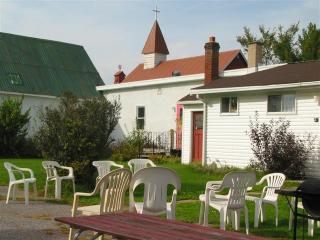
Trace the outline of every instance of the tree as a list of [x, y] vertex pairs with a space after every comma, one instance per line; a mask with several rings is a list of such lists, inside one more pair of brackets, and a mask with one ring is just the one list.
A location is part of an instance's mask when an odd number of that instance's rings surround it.
[[317, 29], [316, 24], [310, 23], [309, 24], [307, 28], [308, 29], [303, 29], [301, 35], [299, 35], [298, 42], [301, 53], [300, 58], [303, 60], [319, 60], [320, 58], [320, 29]]
[[30, 108], [22, 114], [22, 105], [23, 99], [17, 100], [19, 99], [9, 99], [4, 100], [0, 106], [0, 155], [10, 156], [14, 155], [15, 156], [20, 155], [18, 150], [24, 142], [25, 138], [27, 134], [27, 129], [30, 118], [29, 114], [30, 112]]
[[45, 158], [57, 161], [63, 165], [68, 165], [74, 167], [77, 181], [89, 184], [94, 182], [92, 177], [94, 172], [91, 162], [107, 156], [109, 150], [109, 146], [112, 141], [111, 134], [118, 122], [120, 115], [120, 105], [117, 101], [111, 102], [102, 97], [81, 100], [71, 94], [64, 94], [61, 98], [58, 108], [47, 108], [41, 113], [40, 119], [42, 124], [37, 135], [37, 139], [40, 150]]
[[241, 45], [246, 53], [247, 52], [247, 48], [250, 43], [257, 41], [262, 44], [262, 62], [266, 64], [284, 62], [291, 62], [313, 60], [319, 60], [320, 56], [320, 29], [317, 28], [316, 24], [310, 23], [309, 24], [306, 29], [302, 29], [302, 33], [298, 35], [299, 29], [299, 23], [290, 25], [287, 29], [280, 25], [276, 28], [271, 29], [267, 28], [263, 25], [259, 26], [260, 37], [255, 36], [248, 27], [244, 27], [244, 34], [237, 37], [237, 40]]

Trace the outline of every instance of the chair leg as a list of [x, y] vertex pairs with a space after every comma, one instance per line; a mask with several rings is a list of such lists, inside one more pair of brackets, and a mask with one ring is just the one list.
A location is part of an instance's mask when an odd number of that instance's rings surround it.
[[204, 221], [203, 222], [204, 216], [204, 202], [202, 201], [200, 201], [200, 205], [199, 220], [199, 225], [202, 225]]
[[310, 219], [308, 219], [308, 236], [309, 236], [313, 237], [314, 233], [314, 220]]
[[25, 204], [26, 206], [29, 205], [29, 184], [30, 183], [26, 182], [24, 184], [24, 190]]
[[249, 232], [249, 224], [248, 209], [246, 205], [244, 209], [245, 215], [245, 221], [246, 233], [248, 236]]
[[275, 205], [275, 222], [277, 228], [278, 226], [278, 205], [276, 201], [274, 207]]
[[204, 217], [204, 223], [203, 224], [204, 226], [208, 226], [208, 219], [209, 209], [209, 205], [208, 207], [205, 203], [204, 206], [205, 204]]
[[73, 178], [72, 182], [73, 186], [73, 193], [75, 193], [75, 180]]
[[61, 181], [58, 177], [55, 182], [55, 198], [57, 199], [61, 199]]
[[226, 226], [227, 210], [227, 209], [222, 208], [220, 211], [220, 229], [225, 230]]
[[265, 209], [266, 210], [265, 208], [265, 203], [264, 205], [262, 201], [261, 206], [261, 223], [264, 222], [266, 214], [265, 216], [265, 211], [266, 213]]
[[70, 228], [69, 231], [69, 235], [68, 240], [73, 240], [74, 236], [74, 229]]
[[237, 232], [240, 228], [240, 218], [241, 210], [237, 210], [236, 212], [235, 210], [235, 230], [237, 230]]
[[[289, 214], [289, 232], [292, 228], [293, 220], [293, 214], [291, 210], [291, 208], [288, 210], [290, 211]], [[293, 208], [294, 204], [294, 198], [292, 198], [291, 201], [291, 203], [290, 203]]]
[[48, 181], [48, 179], [46, 179], [45, 188], [44, 198], [46, 199], [47, 197]]
[[254, 227], [257, 228], [259, 224], [259, 222], [260, 212], [262, 215], [261, 210], [261, 206], [262, 202], [261, 199], [257, 199], [256, 201], [255, 199], [255, 212], [254, 223]]
[[9, 184], [7, 195], [6, 204], [8, 204], [11, 192], [12, 186], [13, 185]]

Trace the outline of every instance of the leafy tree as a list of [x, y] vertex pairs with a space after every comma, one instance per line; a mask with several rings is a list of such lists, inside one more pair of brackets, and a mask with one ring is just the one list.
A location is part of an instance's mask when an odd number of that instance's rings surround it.
[[91, 165], [92, 161], [97, 160], [106, 156], [109, 150], [109, 146], [112, 141], [111, 134], [118, 122], [120, 115], [120, 104], [117, 102], [111, 102], [102, 97], [81, 100], [70, 94], [64, 94], [61, 98], [58, 108], [46, 108], [40, 117], [42, 124], [37, 135], [37, 139], [40, 150], [45, 158], [57, 161], [62, 164], [74, 167], [77, 181], [89, 184], [94, 182], [92, 177], [95, 170]]
[[286, 30], [284, 30], [283, 26], [279, 25], [278, 30], [272, 46], [273, 46], [273, 50], [274, 54], [280, 61], [281, 62], [295, 62], [300, 60], [299, 57], [299, 53], [297, 47], [296, 35], [299, 30], [298, 23], [297, 24], [293, 24]]
[[29, 109], [23, 113], [22, 110], [22, 105], [23, 99], [17, 100], [19, 99], [13, 99], [9, 98], [9, 99], [4, 100], [0, 106], [0, 155], [11, 156], [19, 156], [19, 149], [24, 142], [27, 134], [27, 129], [30, 118], [29, 114], [31, 109]]
[[307, 28], [308, 29], [303, 29], [301, 35], [299, 35], [298, 42], [301, 53], [300, 58], [303, 60], [319, 60], [320, 58], [320, 29], [317, 29], [316, 24], [310, 23], [309, 24]]
[[244, 34], [236, 38], [246, 52], [249, 44], [257, 41], [262, 44], [262, 62], [266, 64], [284, 62], [291, 62], [311, 60], [320, 60], [320, 29], [317, 28], [316, 24], [310, 23], [307, 28], [303, 29], [301, 34], [298, 34], [299, 30], [299, 23], [290, 25], [286, 30], [282, 25], [272, 29], [267, 28], [263, 25], [259, 25], [259, 30], [260, 36], [258, 37], [254, 35], [248, 27], [244, 27]]

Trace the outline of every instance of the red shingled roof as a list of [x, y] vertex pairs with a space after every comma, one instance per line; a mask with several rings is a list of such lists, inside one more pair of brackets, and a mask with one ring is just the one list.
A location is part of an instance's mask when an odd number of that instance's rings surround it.
[[[150, 69], [144, 69], [144, 63], [140, 64], [130, 73], [127, 76], [123, 81], [123, 83], [128, 82], [132, 82], [137, 81], [154, 79], [161, 78], [172, 77], [172, 71], [179, 71], [181, 76], [188, 75], [204, 73], [205, 67], [205, 58], [203, 54], [203, 56], [199, 56], [179, 59], [169, 60], [162, 62], [154, 68]], [[240, 49], [235, 49], [237, 50], [233, 50], [222, 52], [220, 52], [219, 57], [219, 70], [222, 71], [226, 69], [231, 62], [235, 59], [238, 54], [240, 54]]]
[[158, 20], [156, 20], [153, 25], [146, 42], [142, 51], [143, 54], [157, 53], [166, 54], [166, 55], [170, 53], [169, 52], [165, 41], [159, 25], [157, 21]]

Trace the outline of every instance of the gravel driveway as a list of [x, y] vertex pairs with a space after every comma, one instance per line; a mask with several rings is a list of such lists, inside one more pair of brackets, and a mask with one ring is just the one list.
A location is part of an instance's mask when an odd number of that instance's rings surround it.
[[68, 229], [66, 225], [54, 221], [54, 217], [63, 216], [70, 216], [71, 212], [71, 206], [44, 202], [40, 200], [36, 201], [30, 201], [29, 206], [25, 206], [23, 201], [10, 201], [8, 205], [5, 204], [4, 198], [6, 194], [7, 187], [0, 186], [0, 236], [0, 240], [66, 240], [68, 236]]

